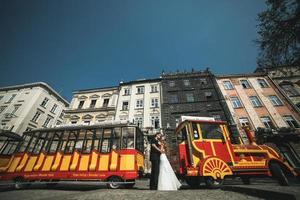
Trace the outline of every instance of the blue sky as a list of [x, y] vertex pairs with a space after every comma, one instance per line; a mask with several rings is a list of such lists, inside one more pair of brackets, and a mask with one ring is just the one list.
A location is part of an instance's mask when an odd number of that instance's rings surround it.
[[266, 8], [263, 0], [120, 0], [65, 0], [31, 1], [0, 0], [0, 87], [11, 85], [41, 81], [48, 83], [64, 97], [70, 101], [72, 96], [72, 91], [80, 89], [94, 88], [118, 85], [119, 81], [128, 81], [143, 78], [151, 78], [158, 77], [162, 71], [189, 70], [193, 69], [200, 70], [210, 67], [215, 74], [225, 74], [253, 72], [256, 66], [256, 58], [259, 50], [253, 42], [257, 37], [257, 14]]

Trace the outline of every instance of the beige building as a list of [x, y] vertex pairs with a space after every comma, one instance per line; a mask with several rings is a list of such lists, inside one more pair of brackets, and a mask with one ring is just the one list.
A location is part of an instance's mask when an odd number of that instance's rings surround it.
[[295, 108], [300, 114], [300, 67], [288, 67], [284, 66], [286, 67], [281, 67], [266, 69], [262, 69], [256, 71], [263, 71], [267, 73], [269, 77], [273, 80], [278, 87], [282, 89], [283, 93], [290, 99], [292, 103], [296, 106]]
[[[116, 115], [116, 120], [124, 121], [124, 120], [135, 124], [139, 126], [143, 132], [145, 136], [154, 134], [161, 131], [161, 88], [160, 79], [147, 79], [143, 80], [140, 80], [123, 83], [123, 82], [120, 83], [120, 87], [119, 98], [117, 106]], [[147, 139], [144, 144], [145, 162], [145, 171], [150, 173], [150, 161], [149, 163], [150, 146]]]
[[65, 109], [69, 104], [69, 103], [47, 84], [42, 82], [4, 87], [0, 88], [0, 129], [9, 130], [16, 133], [21, 134], [25, 131], [37, 128], [41, 128], [52, 127], [63, 122], [63, 113]]
[[221, 91], [225, 98], [226, 102], [233, 117], [240, 130], [242, 126], [247, 125], [254, 130], [260, 127], [272, 128], [287, 127], [300, 128], [299, 121], [300, 123], [300, 118], [299, 114], [290, 103], [286, 96], [281, 93], [279, 89], [267, 75], [261, 74], [243, 74], [239, 75], [228, 75], [218, 76], [217, 81]]
[[108, 87], [106, 88], [90, 89], [84, 90], [80, 90], [73, 92], [73, 97], [69, 108], [65, 111], [64, 122], [66, 124], [93, 124], [97, 122], [111, 121], [115, 119], [116, 109], [118, 97], [118, 87]]

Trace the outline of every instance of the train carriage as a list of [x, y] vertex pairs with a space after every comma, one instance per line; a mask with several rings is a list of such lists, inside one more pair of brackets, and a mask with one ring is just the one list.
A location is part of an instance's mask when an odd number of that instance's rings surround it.
[[118, 188], [122, 186], [129, 188], [133, 186], [135, 180], [143, 173], [144, 167], [144, 154], [143, 156], [144, 141], [143, 134], [137, 126], [126, 124], [114, 124], [112, 125], [102, 125], [70, 126], [46, 129], [38, 129], [23, 133], [23, 141], [18, 147], [16, 151], [13, 155], [13, 160], [4, 172], [0, 172], [0, 180], [14, 180], [18, 188], [21, 182], [43, 181], [52, 182], [56, 182], [62, 180], [83, 180], [106, 181], [109, 188]]
[[[217, 188], [221, 186], [225, 177], [232, 176], [236, 176], [240, 177], [245, 184], [250, 184], [249, 178], [253, 177], [262, 176], [268, 176], [277, 179], [281, 185], [288, 185], [287, 175], [297, 176], [297, 173], [292, 169], [290, 165], [279, 156], [275, 150], [265, 145], [258, 145], [251, 141], [250, 144], [232, 144], [230, 140], [229, 133], [226, 122], [220, 121], [216, 121], [212, 118], [192, 117], [186, 116], [176, 129], [178, 151], [173, 156], [177, 159], [172, 163], [179, 175], [183, 177], [190, 186], [195, 187], [199, 185], [201, 180], [204, 180], [207, 186], [211, 188]], [[251, 134], [248, 132], [249, 139], [251, 140]]]

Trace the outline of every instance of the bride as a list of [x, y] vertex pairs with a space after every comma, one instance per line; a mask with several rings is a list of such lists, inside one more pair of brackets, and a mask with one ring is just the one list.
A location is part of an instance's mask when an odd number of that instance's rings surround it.
[[162, 136], [160, 139], [160, 147], [161, 151], [159, 169], [158, 185], [157, 189], [160, 190], [177, 190], [180, 188], [181, 184], [178, 180], [167, 158], [165, 152], [166, 143], [165, 142], [165, 138]]

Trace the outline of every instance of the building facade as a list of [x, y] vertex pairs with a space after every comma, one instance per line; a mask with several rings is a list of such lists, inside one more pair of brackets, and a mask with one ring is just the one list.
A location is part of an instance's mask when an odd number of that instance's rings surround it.
[[270, 68], [257, 70], [257, 71], [261, 71], [267, 73], [268, 75], [281, 90], [283, 94], [287, 96], [290, 101], [295, 105], [294, 109], [298, 111], [300, 114], [300, 67], [292, 67], [284, 66], [282, 67]]
[[[124, 121], [124, 120], [135, 124], [139, 126], [143, 132], [145, 136], [150, 136], [156, 133], [161, 131], [161, 88], [160, 79], [148, 79], [146, 80], [140, 80], [128, 82], [121, 82], [120, 87], [118, 103], [116, 113], [116, 120]], [[150, 152], [150, 146], [147, 139], [145, 137], [145, 166], [146, 172], [150, 172], [150, 164], [149, 160]]]
[[240, 75], [228, 75], [218, 76], [217, 79], [218, 85], [224, 96], [231, 113], [242, 137], [245, 139], [242, 128], [244, 125], [249, 126], [252, 130], [256, 130], [258, 127], [269, 128], [275, 128], [286, 127], [299, 128], [300, 116], [288, 99], [280, 91], [280, 90], [268, 76], [264, 74], [242, 74]]
[[161, 82], [162, 88], [162, 127], [164, 132], [167, 136], [167, 142], [170, 149], [175, 149], [176, 141], [176, 137], [174, 134], [175, 129], [181, 117], [185, 115], [190, 116], [213, 117], [217, 120], [222, 120], [232, 122], [229, 111], [216, 82], [215, 77], [208, 69], [204, 71], [171, 73], [163, 73]]
[[116, 109], [118, 98], [118, 87], [106, 87], [108, 88], [103, 88], [82, 90], [78, 90], [73, 92], [73, 97], [69, 108], [65, 112], [64, 120], [64, 124], [93, 124], [97, 122], [111, 121], [115, 119]]
[[70, 104], [47, 84], [42, 82], [34, 83], [4, 87], [0, 88], [0, 129], [9, 130], [16, 133], [21, 134], [25, 131], [31, 130], [37, 128], [43, 128], [52, 127], [63, 122], [63, 116], [65, 108]]

